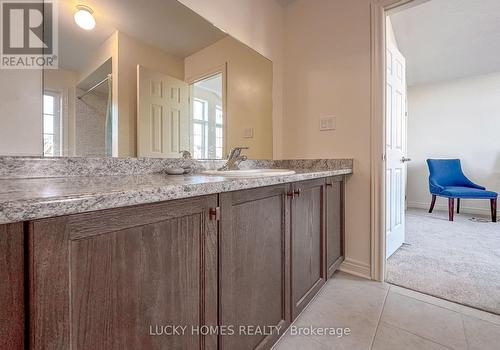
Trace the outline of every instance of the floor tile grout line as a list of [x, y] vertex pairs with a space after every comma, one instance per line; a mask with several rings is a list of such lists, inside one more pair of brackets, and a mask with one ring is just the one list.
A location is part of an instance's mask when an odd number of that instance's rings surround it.
[[413, 332], [407, 329], [403, 328], [402, 328], [391, 323], [387, 323], [382, 321], [382, 323], [383, 323], [389, 327], [390, 327], [403, 331], [407, 333], [415, 336], [422, 339], [426, 340], [430, 342], [441, 346], [451, 350], [454, 350], [454, 348], [448, 345], [443, 344], [437, 341]]
[[[396, 293], [401, 296], [413, 299], [427, 304], [430, 305], [451, 311], [460, 314], [463, 312], [455, 310], [445, 306], [436, 304], [429, 301], [424, 300], [411, 296], [407, 294], [400, 293], [395, 290], [394, 293]], [[425, 296], [430, 297], [436, 298], [445, 302], [450, 302], [450, 301], [436, 297], [432, 296], [433, 295], [423, 293], [406, 288], [399, 286], [395, 285], [396, 287], [406, 289], [411, 292], [415, 293], [419, 293]], [[463, 306], [463, 305], [456, 303], [455, 302], [456, 305]], [[478, 310], [481, 311], [483, 310]]]
[[386, 301], [390, 292], [391, 285], [386, 291], [386, 294], [383, 301], [382, 306], [379, 317], [378, 316], [377, 324], [375, 330], [375, 331], [371, 340], [370, 346], [370, 350], [372, 350], [378, 331], [382, 316], [383, 313], [385, 308]]
[[423, 300], [413, 296], [403, 293], [398, 292], [397, 288], [400, 288], [409, 291], [411, 295], [411, 293], [416, 293], [421, 294], [426, 297], [435, 298], [442, 301], [446, 303], [451, 303], [456, 305], [460, 308], [467, 308], [471, 309], [471, 312], [481, 312], [493, 317], [500, 317], [500, 315], [498, 315], [479, 309], [457, 303], [428, 294], [417, 291], [386, 282], [391, 285], [391, 290], [393, 286], [398, 287], [392, 292], [399, 294], [398, 295], [413, 299], [421, 302], [447, 310], [479, 320], [489, 323], [493, 325], [500, 326], [500, 323], [493, 322], [489, 320], [465, 313], [466, 312], [456, 310], [449, 307], [437, 304], [429, 301]]
[[[380, 319], [379, 323], [381, 322], [389, 326], [403, 331], [413, 335], [420, 338], [424, 339], [435, 344], [437, 344], [446, 348], [453, 350], [453, 348], [447, 345], [441, 343], [437, 341], [415, 333], [409, 330], [390, 323], [385, 322]], [[407, 296], [405, 295], [391, 291], [393, 285], [391, 284], [388, 290], [388, 294], [391, 293], [395, 293], [401, 296]], [[456, 312], [452, 310], [446, 309], [447, 310], [452, 311], [459, 314], [462, 320], [462, 314], [458, 312]], [[418, 301], [422, 301], [420, 300], [412, 297], [407, 297]], [[427, 304], [438, 307], [439, 306], [431, 304], [429, 303], [425, 303]], [[466, 341], [467, 342], [465, 334], [465, 330], [464, 332], [464, 337]], [[380, 325], [377, 325], [377, 331], [379, 326]], [[384, 302], [384, 309], [385, 307], [385, 300]], [[400, 286], [395, 286], [398, 287]]]
[[465, 325], [464, 314], [460, 314], [461, 318], [463, 333], [464, 331], [464, 336], [467, 348], [468, 349], [470, 349], [470, 347], [466, 330]]

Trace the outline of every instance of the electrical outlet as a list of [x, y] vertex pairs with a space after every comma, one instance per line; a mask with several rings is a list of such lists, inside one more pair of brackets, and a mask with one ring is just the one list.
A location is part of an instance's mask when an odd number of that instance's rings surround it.
[[254, 130], [253, 128], [245, 128], [244, 131], [244, 138], [253, 138]]
[[332, 115], [328, 115], [326, 116], [321, 116], [320, 119], [320, 131], [336, 130], [336, 117]]

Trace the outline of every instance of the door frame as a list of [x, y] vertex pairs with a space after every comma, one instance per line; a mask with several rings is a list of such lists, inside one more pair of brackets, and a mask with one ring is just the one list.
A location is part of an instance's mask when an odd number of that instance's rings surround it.
[[408, 6], [414, 6], [431, 0], [372, 0], [370, 8], [371, 26], [371, 98], [370, 105], [371, 151], [370, 158], [371, 162], [370, 203], [371, 210], [370, 214], [371, 268], [371, 276], [372, 280], [384, 281], [386, 264], [385, 215], [385, 163], [384, 159], [385, 149], [385, 113], [386, 55], [385, 51], [386, 29], [385, 18], [386, 12], [397, 7]]

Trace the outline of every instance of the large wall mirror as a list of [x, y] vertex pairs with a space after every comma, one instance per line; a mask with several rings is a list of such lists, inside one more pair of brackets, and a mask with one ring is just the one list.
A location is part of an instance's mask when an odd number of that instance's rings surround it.
[[[58, 69], [45, 69], [43, 73], [43, 100], [41, 122], [37, 132], [40, 138], [40, 147], [31, 153], [48, 157], [70, 156], [85, 157], [147, 157], [178, 158], [185, 149], [198, 159], [225, 159], [230, 148], [237, 146], [250, 147], [246, 153], [251, 158], [272, 158], [272, 62], [255, 51], [231, 37], [183, 5], [176, 0], [59, 0], [58, 38], [59, 46]], [[12, 132], [23, 133], [23, 128]]]

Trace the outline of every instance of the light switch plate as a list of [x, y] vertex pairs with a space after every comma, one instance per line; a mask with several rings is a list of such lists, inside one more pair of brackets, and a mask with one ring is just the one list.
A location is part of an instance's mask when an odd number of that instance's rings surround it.
[[253, 138], [254, 131], [253, 128], [245, 128], [244, 131], [244, 138]]
[[321, 116], [320, 119], [320, 131], [336, 130], [336, 117], [332, 115], [327, 115], [325, 116]]

